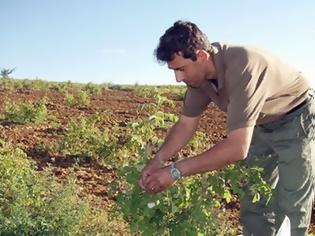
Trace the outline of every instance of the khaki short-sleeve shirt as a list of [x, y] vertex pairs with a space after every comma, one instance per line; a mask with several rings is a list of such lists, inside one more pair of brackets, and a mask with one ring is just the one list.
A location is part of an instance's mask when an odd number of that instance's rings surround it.
[[309, 86], [307, 81], [298, 70], [284, 62], [268, 52], [254, 47], [222, 44], [218, 43], [213, 43], [214, 51], [213, 57], [217, 73], [217, 87], [209, 80], [205, 80], [199, 88], [193, 88], [188, 86], [184, 99], [182, 114], [188, 116], [192, 117], [200, 115], [211, 101], [215, 103], [219, 108], [227, 113], [227, 126], [228, 132], [240, 128], [253, 126], [270, 122], [277, 120], [293, 108], [306, 99]]

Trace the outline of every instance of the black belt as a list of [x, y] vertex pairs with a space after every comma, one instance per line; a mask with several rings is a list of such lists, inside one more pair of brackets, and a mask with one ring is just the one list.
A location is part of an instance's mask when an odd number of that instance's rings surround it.
[[306, 99], [298, 105], [293, 108], [286, 113], [286, 114], [290, 114], [296, 111], [302, 107], [307, 104], [307, 99]]

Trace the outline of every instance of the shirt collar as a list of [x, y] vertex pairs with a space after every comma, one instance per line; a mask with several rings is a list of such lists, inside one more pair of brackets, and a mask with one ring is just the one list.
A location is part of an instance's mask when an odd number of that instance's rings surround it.
[[216, 70], [217, 74], [218, 85], [218, 89], [219, 89], [223, 88], [224, 84], [224, 80], [225, 76], [224, 77], [225, 71], [225, 66], [224, 62], [222, 45], [219, 43], [216, 42], [211, 44], [213, 48], [213, 57]]

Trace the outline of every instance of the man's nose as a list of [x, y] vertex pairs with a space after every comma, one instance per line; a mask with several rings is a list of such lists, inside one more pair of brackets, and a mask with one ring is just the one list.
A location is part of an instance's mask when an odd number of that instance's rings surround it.
[[177, 82], [182, 82], [184, 80], [184, 76], [183, 72], [179, 71], [175, 71], [175, 77]]

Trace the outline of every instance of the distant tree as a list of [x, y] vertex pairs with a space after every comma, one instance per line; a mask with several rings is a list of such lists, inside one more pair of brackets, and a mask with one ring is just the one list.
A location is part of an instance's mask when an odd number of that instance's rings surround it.
[[10, 74], [14, 72], [12, 71], [15, 71], [16, 68], [11, 69], [7, 69], [3, 68], [0, 73], [2, 79], [8, 79]]

